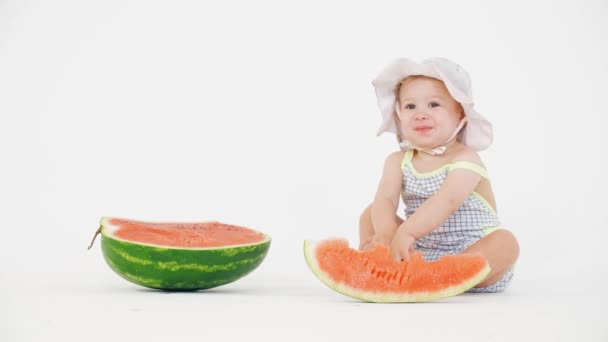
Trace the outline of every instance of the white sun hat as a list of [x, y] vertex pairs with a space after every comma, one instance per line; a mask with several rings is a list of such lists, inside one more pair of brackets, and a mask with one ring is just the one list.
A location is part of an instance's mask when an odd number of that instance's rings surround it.
[[467, 72], [457, 64], [447, 59], [436, 57], [425, 60], [420, 63], [404, 58], [397, 59], [386, 67], [373, 81], [378, 104], [382, 117], [382, 123], [376, 135], [380, 135], [385, 132], [395, 133], [402, 138], [396, 119], [396, 89], [399, 83], [408, 76], [420, 75], [434, 78], [443, 82], [452, 97], [462, 105], [467, 123], [462, 134], [461, 142], [479, 152], [489, 147], [493, 140], [492, 124], [475, 110], [472, 95], [471, 81]]

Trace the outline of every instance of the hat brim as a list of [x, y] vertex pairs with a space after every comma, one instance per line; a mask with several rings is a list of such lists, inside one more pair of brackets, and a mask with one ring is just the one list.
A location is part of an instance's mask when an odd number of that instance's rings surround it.
[[477, 151], [485, 150], [493, 143], [493, 130], [492, 125], [489, 121], [473, 108], [473, 104], [462, 104], [467, 122], [461, 137], [461, 142], [466, 145]]

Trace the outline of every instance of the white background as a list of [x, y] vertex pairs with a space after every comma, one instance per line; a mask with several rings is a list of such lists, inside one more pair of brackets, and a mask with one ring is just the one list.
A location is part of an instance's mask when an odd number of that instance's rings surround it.
[[[341, 339], [386, 338], [446, 339], [442, 334], [467, 340], [507, 340], [518, 336], [554, 339], [607, 340], [605, 282], [608, 278], [607, 231], [606, 133], [608, 60], [608, 4], [604, 1], [401, 1], [310, 1], [295, 3], [284, 1], [0, 1], [0, 260], [0, 341], [104, 340], [118, 336], [163, 340], [168, 338], [251, 337], [307, 339], [323, 335]], [[472, 77], [476, 108], [494, 123], [495, 143], [481, 154], [491, 176], [502, 222], [520, 239], [521, 254], [513, 287], [506, 294], [481, 296], [464, 295], [429, 305], [365, 305], [329, 291], [310, 274], [302, 257], [302, 240], [340, 236], [356, 244], [359, 212], [372, 200], [385, 157], [397, 148], [393, 136], [374, 137], [380, 121], [371, 81], [389, 61], [401, 56], [420, 60], [437, 55], [449, 58], [462, 65]], [[269, 255], [257, 271], [237, 283], [204, 293], [171, 294], [148, 291], [123, 281], [104, 264], [98, 242], [91, 251], [85, 250], [102, 215], [161, 221], [191, 221], [218, 220], [262, 230], [274, 237]]]

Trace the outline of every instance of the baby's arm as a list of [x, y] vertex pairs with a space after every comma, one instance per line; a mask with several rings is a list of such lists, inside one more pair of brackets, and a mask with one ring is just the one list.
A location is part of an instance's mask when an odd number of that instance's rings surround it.
[[[409, 216], [398, 229], [391, 243], [391, 248], [393, 255], [396, 259], [407, 259], [410, 250], [412, 242], [431, 232], [442, 224], [463, 204], [466, 199], [475, 189], [481, 180], [481, 176], [474, 172], [464, 169], [457, 169], [450, 171], [437, 193], [424, 202], [413, 214]], [[477, 153], [471, 150], [460, 155], [454, 160], [463, 161], [467, 161], [482, 165], [481, 161]]]
[[403, 182], [403, 177], [401, 171], [401, 164], [404, 153], [401, 151], [390, 154], [386, 159], [383, 172], [371, 209], [372, 225], [375, 231], [374, 241], [382, 244], [389, 245], [398, 227], [398, 223], [396, 213], [399, 203], [399, 198]]

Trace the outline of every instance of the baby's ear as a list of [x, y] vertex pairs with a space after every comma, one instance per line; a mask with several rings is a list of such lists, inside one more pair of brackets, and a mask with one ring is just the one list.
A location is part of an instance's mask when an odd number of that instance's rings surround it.
[[401, 122], [399, 117], [396, 115], [394, 115], [394, 119], [397, 129], [397, 131], [396, 136], [399, 143], [401, 143], [404, 139], [402, 132]]
[[401, 122], [399, 116], [395, 114], [394, 116], [393, 114], [393, 119], [397, 127], [399, 132], [401, 132]]
[[460, 116], [461, 121], [465, 116], [465, 114], [463, 106], [459, 104], [460, 112], [461, 115]]

